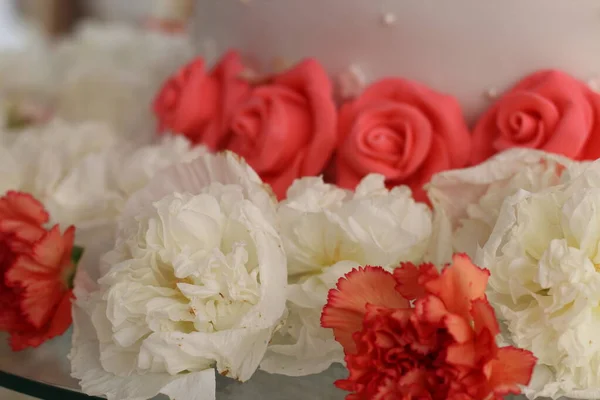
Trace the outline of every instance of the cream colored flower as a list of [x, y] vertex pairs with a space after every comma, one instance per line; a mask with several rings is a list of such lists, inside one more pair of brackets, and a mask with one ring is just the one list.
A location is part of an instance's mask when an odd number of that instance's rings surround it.
[[10, 104], [32, 107], [61, 119], [78, 123], [94, 121], [106, 124], [122, 137], [142, 143], [150, 142], [156, 129], [152, 111], [152, 102], [156, 93], [167, 78], [195, 55], [195, 49], [187, 35], [168, 35], [124, 24], [88, 22], [84, 24], [73, 34], [58, 42], [48, 42], [38, 37], [32, 37], [23, 50], [4, 52], [0, 58], [0, 97]]
[[504, 199], [521, 190], [535, 192], [560, 183], [565, 170], [579, 164], [566, 158], [536, 150], [524, 149], [512, 149], [495, 156], [481, 164], [470, 168], [447, 171], [434, 175], [427, 187], [428, 194], [434, 207], [434, 238], [431, 243], [429, 259], [439, 265], [450, 262], [453, 253], [458, 252], [474, 257], [478, 248], [486, 242], [495, 224]]
[[115, 145], [117, 141], [114, 132], [102, 124], [88, 123], [76, 125], [71, 125], [58, 120], [43, 126], [36, 127], [15, 133], [4, 133], [5, 139], [1, 149], [7, 154], [0, 158], [0, 170], [12, 172], [4, 175], [0, 179], [0, 193], [10, 190], [21, 190], [32, 194], [46, 205], [49, 198], [53, 196], [57, 189], [73, 170], [86, 163], [89, 157], [98, 154]]
[[278, 212], [288, 263], [289, 285], [287, 296], [289, 315], [285, 325], [275, 336], [261, 368], [269, 372], [296, 376], [317, 373], [327, 369], [333, 362], [343, 362], [343, 351], [329, 330], [320, 327], [320, 315], [330, 289], [334, 287], [340, 277], [359, 265], [378, 265], [392, 269], [403, 261], [422, 262], [431, 232], [431, 218], [429, 210], [424, 204], [415, 203], [408, 188], [400, 186], [389, 191], [385, 188], [383, 176], [370, 175], [361, 182], [354, 193], [325, 183], [319, 178], [303, 178], [296, 181], [289, 190], [287, 198], [279, 207]]
[[156, 143], [140, 146], [123, 139], [105, 125], [96, 123], [72, 124], [56, 120], [51, 123], [17, 132], [3, 132], [0, 136], [0, 194], [10, 190], [18, 190], [30, 193], [42, 202], [49, 211], [53, 222], [64, 226], [75, 225], [77, 229], [76, 243], [86, 249], [81, 266], [98, 279], [98, 257], [113, 247], [117, 219], [129, 197], [136, 191], [144, 187], [157, 172], [175, 163], [190, 161], [207, 152], [203, 146], [192, 147], [188, 140], [180, 136], [164, 136]]
[[78, 287], [75, 307], [73, 347], [71, 354], [73, 376], [80, 379], [83, 390], [91, 395], [105, 395], [112, 399], [133, 399], [150, 398], [161, 392], [177, 399], [215, 399], [214, 366], [221, 374], [243, 381], [249, 379], [260, 363], [274, 332], [278, 327], [285, 311], [286, 261], [276, 224], [274, 200], [253, 170], [232, 154], [206, 154], [187, 164], [177, 164], [155, 176], [145, 188], [135, 193], [127, 203], [120, 225], [116, 248], [103, 258], [109, 270], [99, 281], [99, 286], [85, 285]]
[[507, 339], [519, 347], [531, 350], [539, 360], [532, 382], [525, 392], [531, 399], [539, 396], [557, 398], [563, 396], [588, 399], [597, 398], [600, 393], [600, 341], [598, 334], [600, 327], [600, 164], [596, 162], [569, 182], [534, 193], [522, 191], [505, 200], [488, 241], [478, 252], [476, 263], [490, 270], [489, 299], [505, 321], [508, 329]]
[[167, 78], [182, 65], [194, 56], [194, 51], [188, 37], [184, 35], [167, 35], [121, 24], [109, 24], [87, 23], [70, 38], [60, 43], [53, 56], [54, 67], [61, 85], [56, 92], [54, 101], [57, 115], [71, 121], [83, 121], [92, 120], [106, 122], [121, 135], [131, 140], [147, 141], [155, 130], [155, 123], [152, 113], [152, 102], [156, 93]]

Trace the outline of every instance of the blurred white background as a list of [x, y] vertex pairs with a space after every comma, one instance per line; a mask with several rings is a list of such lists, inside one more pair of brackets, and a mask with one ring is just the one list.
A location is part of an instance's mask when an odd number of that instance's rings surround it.
[[[16, 12], [14, 1], [4, 0], [0, 2], [0, 50], [19, 47], [23, 44], [26, 36], [26, 29], [19, 19]], [[1, 388], [0, 389], [0, 400], [29, 400], [34, 398], [26, 396]]]
[[17, 47], [23, 44], [27, 33], [24, 25], [18, 16], [16, 9], [16, 2], [12, 0], [4, 0], [0, 2], [0, 49], [4, 49]]

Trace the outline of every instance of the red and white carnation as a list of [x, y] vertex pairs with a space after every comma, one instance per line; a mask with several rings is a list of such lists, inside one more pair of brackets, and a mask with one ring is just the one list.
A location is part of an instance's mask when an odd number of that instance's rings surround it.
[[494, 312], [484, 295], [489, 272], [474, 265], [466, 255], [455, 255], [451, 266], [446, 266], [440, 274], [432, 264], [423, 264], [418, 267], [411, 263], [405, 263], [391, 273], [380, 267], [363, 267], [352, 271], [338, 281], [336, 288], [331, 290], [321, 320], [324, 327], [333, 329], [336, 340], [344, 347], [346, 363], [350, 373], [347, 379], [337, 381], [336, 386], [353, 393], [347, 396], [347, 400], [405, 400], [424, 398], [436, 400], [459, 399], [485, 400], [492, 399], [500, 400], [507, 394], [520, 392], [519, 386], [528, 384], [536, 360], [530, 352], [512, 347], [498, 348], [495, 341], [499, 328]]

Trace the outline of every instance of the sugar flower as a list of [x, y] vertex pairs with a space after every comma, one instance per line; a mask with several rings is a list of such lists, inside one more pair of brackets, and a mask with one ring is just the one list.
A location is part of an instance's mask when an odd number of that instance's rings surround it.
[[296, 181], [288, 191], [287, 198], [279, 207], [278, 212], [284, 244], [288, 260], [289, 287], [287, 292], [289, 314], [285, 325], [275, 335], [261, 368], [269, 372], [295, 376], [313, 374], [326, 370], [333, 362], [343, 362], [343, 352], [330, 331], [320, 326], [320, 312], [326, 302], [329, 289], [333, 288], [339, 278], [359, 265], [378, 264], [390, 269], [397, 266], [400, 261], [422, 262], [431, 232], [431, 218], [429, 209], [423, 204], [415, 203], [408, 188], [399, 186], [391, 190], [386, 190], [383, 176], [371, 175], [362, 180], [355, 193], [324, 183], [321, 178], [304, 178]]
[[566, 169], [578, 164], [564, 157], [529, 149], [513, 149], [497, 155], [477, 166], [464, 169], [446, 171], [435, 175], [427, 186], [428, 195], [434, 207], [434, 238], [431, 242], [430, 260], [439, 265], [449, 262], [454, 252], [463, 252], [474, 258], [477, 248], [485, 244], [496, 222], [503, 200], [521, 190], [534, 192], [560, 183]]
[[530, 352], [510, 347], [498, 348], [494, 339], [500, 330], [492, 308], [485, 297], [485, 289], [489, 273], [477, 267], [464, 255], [455, 255], [451, 266], [445, 267], [441, 274], [430, 264], [414, 265], [408, 262], [390, 273], [379, 267], [366, 267], [353, 270], [338, 281], [336, 288], [330, 291], [327, 304], [323, 310], [322, 323], [324, 327], [332, 328], [336, 338], [344, 348], [349, 378], [335, 382], [338, 387], [351, 392], [346, 398], [355, 400], [362, 399], [400, 400], [421, 399], [444, 400], [448, 399], [499, 400], [508, 393], [519, 393], [519, 385], [528, 384], [536, 360]]
[[506, 323], [507, 329], [506, 339], [518, 346], [532, 351], [539, 361], [531, 385], [524, 391], [529, 398], [548, 397], [597, 398], [600, 394], [600, 341], [597, 334], [600, 329], [600, 273], [598, 267], [600, 260], [600, 163], [596, 162], [578, 176], [564, 184], [535, 193], [522, 191], [505, 200], [489, 240], [478, 253], [477, 262], [489, 268], [491, 275], [488, 296]]
[[93, 395], [103, 395], [111, 399], [134, 399], [149, 398], [161, 393], [177, 399], [215, 399], [215, 367], [220, 374], [242, 381], [249, 379], [258, 366], [285, 312], [286, 261], [276, 224], [275, 204], [272, 195], [254, 172], [231, 153], [215, 155], [206, 154], [187, 164], [177, 164], [156, 175], [145, 188], [135, 193], [126, 204], [119, 228], [116, 248], [104, 257], [108, 270], [96, 286], [88, 282], [78, 287], [74, 309], [73, 347], [70, 355], [73, 376], [79, 379], [84, 392]]

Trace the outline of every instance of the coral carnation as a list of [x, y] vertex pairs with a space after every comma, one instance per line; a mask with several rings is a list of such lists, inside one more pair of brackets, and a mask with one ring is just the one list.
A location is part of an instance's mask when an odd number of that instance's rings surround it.
[[347, 396], [347, 400], [436, 399], [500, 399], [506, 394], [519, 392], [519, 385], [528, 385], [536, 359], [530, 352], [512, 347], [498, 348], [494, 339], [499, 330], [495, 315], [484, 294], [489, 273], [475, 266], [466, 255], [455, 255], [451, 266], [445, 268], [441, 274], [430, 263], [417, 267], [410, 263], [404, 264], [392, 274], [379, 267], [365, 267], [354, 270], [339, 281], [336, 289], [332, 289], [322, 315], [322, 325], [333, 329], [336, 338], [344, 348], [346, 361], [350, 374], [348, 378], [336, 382], [337, 387], [354, 393]]
[[49, 215], [38, 201], [28, 194], [17, 192], [9, 192], [0, 199], [0, 275], [0, 330], [9, 331], [11, 348], [16, 351], [30, 346], [35, 347], [47, 340], [65, 332], [71, 324], [71, 309], [70, 300], [72, 296], [71, 286], [77, 260], [81, 255], [81, 249], [73, 247], [75, 228], [70, 226], [62, 235], [57, 225], [48, 231], [43, 226], [49, 219]]

